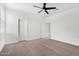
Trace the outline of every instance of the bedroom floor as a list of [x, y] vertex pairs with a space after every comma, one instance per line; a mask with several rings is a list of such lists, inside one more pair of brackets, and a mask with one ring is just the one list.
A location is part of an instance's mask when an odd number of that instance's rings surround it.
[[2, 56], [79, 56], [79, 46], [76, 46], [65, 43], [58, 41], [57, 41], [50, 39], [36, 39], [34, 40], [27, 41], [23, 40], [25, 41], [21, 41], [19, 42], [10, 44], [6, 44], [0, 54]]

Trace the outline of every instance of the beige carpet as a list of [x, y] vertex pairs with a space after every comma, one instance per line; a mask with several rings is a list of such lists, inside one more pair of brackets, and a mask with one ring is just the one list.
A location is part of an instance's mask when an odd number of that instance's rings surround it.
[[0, 55], [5, 56], [79, 56], [79, 47], [77, 46], [72, 45], [65, 43], [53, 40], [49, 39], [36, 39], [38, 40], [24, 41], [23, 41], [11, 44], [5, 45], [3, 49], [0, 54]]

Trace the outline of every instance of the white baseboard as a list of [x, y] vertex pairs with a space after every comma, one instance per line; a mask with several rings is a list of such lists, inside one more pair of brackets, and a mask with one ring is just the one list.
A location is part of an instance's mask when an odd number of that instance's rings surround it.
[[15, 41], [5, 42], [5, 44], [7, 44], [16, 43], [20, 41], [24, 41], [22, 40], [13, 40]]
[[79, 44], [74, 44], [76, 43], [66, 41], [60, 40], [52, 39], [52, 38], [50, 39], [54, 40], [66, 43], [72, 45], [79, 46]]

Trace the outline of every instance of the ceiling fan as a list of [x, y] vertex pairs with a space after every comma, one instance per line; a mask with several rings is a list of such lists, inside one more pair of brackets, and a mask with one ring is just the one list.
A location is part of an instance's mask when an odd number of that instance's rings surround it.
[[49, 10], [54, 9], [59, 10], [55, 7], [46, 7], [46, 4], [48, 3], [43, 3], [43, 7], [41, 7], [33, 5], [34, 7], [39, 8], [42, 10], [38, 11], [38, 13], [42, 12], [44, 9], [45, 13], [49, 14], [50, 13], [46, 10]]

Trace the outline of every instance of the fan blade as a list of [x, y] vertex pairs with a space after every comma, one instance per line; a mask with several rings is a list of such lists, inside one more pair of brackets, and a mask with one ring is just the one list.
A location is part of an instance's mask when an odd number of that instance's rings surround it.
[[48, 14], [49, 14], [47, 10], [44, 11]]
[[57, 7], [56, 10], [59, 10]]
[[43, 8], [33, 5], [34, 7], [42, 9]]
[[56, 9], [56, 7], [55, 7], [49, 7], [44, 9], [47, 9], [45, 10]]
[[43, 11], [43, 9], [39, 11], [37, 12], [39, 13]]
[[46, 3], [43, 3], [43, 10], [46, 6]]

